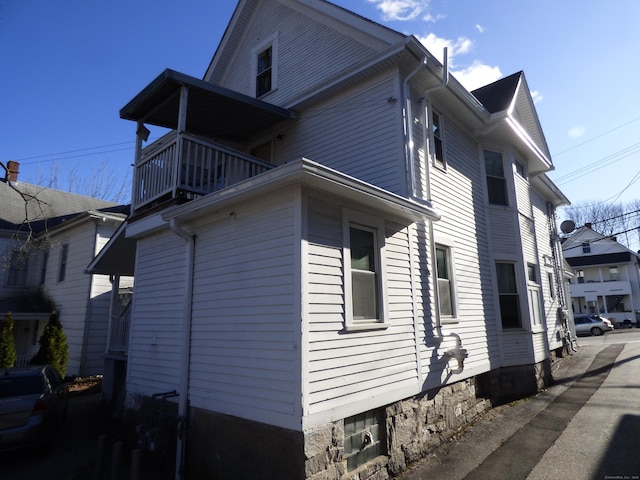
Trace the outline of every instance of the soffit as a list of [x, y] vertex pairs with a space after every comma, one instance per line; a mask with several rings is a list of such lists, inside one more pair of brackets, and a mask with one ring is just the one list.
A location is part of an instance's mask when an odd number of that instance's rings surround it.
[[179, 114], [181, 90], [184, 85], [188, 90], [186, 130], [192, 133], [213, 138], [237, 141], [244, 140], [253, 135], [282, 121], [297, 118], [294, 112], [187, 75], [167, 69], [120, 110], [120, 118], [177, 130]]

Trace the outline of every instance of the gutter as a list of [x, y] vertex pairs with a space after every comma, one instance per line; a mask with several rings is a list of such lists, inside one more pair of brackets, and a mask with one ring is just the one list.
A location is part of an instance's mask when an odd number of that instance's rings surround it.
[[175, 480], [183, 479], [184, 467], [184, 460], [186, 449], [186, 423], [188, 416], [188, 397], [190, 362], [191, 333], [192, 321], [192, 302], [195, 252], [196, 235], [188, 232], [177, 225], [175, 218], [170, 218], [169, 223], [170, 229], [186, 242], [185, 259], [187, 268], [186, 277], [187, 282], [184, 294], [184, 304], [181, 354], [179, 383], [178, 420], [178, 426], [176, 452], [176, 461]]

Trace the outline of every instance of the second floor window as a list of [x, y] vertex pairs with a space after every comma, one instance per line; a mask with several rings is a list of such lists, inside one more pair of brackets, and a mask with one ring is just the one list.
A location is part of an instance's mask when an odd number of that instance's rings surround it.
[[26, 285], [28, 258], [26, 254], [22, 252], [16, 251], [12, 254], [10, 261], [7, 279], [7, 286], [17, 287], [21, 287]]
[[62, 282], [65, 280], [67, 267], [68, 255], [69, 244], [65, 242], [61, 247], [60, 259], [58, 275], [58, 282]]
[[42, 285], [44, 284], [46, 280], [47, 264], [48, 264], [49, 252], [45, 251], [43, 255], [42, 263], [41, 267], [40, 276], [40, 284]]
[[619, 271], [617, 266], [610, 266], [609, 269], [609, 280], [612, 281], [618, 281], [620, 278]]
[[584, 270], [577, 270], [576, 274], [578, 283], [585, 283], [585, 281]]
[[508, 206], [507, 188], [502, 157], [502, 153], [486, 150], [484, 150], [484, 156], [488, 196], [488, 200], [490, 204]]
[[431, 112], [432, 126], [431, 124], [433, 147], [433, 153], [434, 162], [441, 167], [445, 166], [444, 150], [443, 137], [444, 135], [442, 123], [442, 119], [440, 114], [434, 111]]

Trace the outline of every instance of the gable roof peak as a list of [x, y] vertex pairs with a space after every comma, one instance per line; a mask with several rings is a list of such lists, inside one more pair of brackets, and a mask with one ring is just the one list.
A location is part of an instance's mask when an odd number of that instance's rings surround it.
[[517, 72], [484, 86], [474, 90], [471, 92], [485, 107], [491, 114], [509, 109], [512, 104], [518, 88], [524, 76], [524, 71], [521, 70]]

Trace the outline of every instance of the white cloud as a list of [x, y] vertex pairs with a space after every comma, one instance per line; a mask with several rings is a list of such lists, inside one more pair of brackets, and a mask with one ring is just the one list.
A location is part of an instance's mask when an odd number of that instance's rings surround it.
[[455, 77], [467, 90], [471, 91], [500, 79], [503, 76], [498, 66], [493, 67], [476, 60], [468, 67], [458, 71], [453, 71], [451, 72]]
[[469, 39], [465, 37], [460, 37], [456, 40], [451, 40], [439, 37], [432, 33], [430, 33], [425, 37], [417, 37], [420, 42], [441, 62], [443, 62], [443, 51], [446, 46], [448, 50], [449, 64], [454, 65], [453, 60], [456, 55], [468, 53], [472, 50], [473, 42]]
[[[368, 0], [369, 2], [374, 4], [378, 9], [382, 11], [383, 19], [388, 21], [393, 20], [412, 20], [416, 18], [428, 9], [429, 3], [430, 0]], [[429, 15], [425, 18], [430, 21], [434, 19]]]
[[571, 128], [568, 132], [568, 136], [571, 138], [578, 138], [584, 136], [586, 132], [584, 127], [580, 126], [576, 126]]
[[530, 91], [534, 104], [536, 104], [542, 101], [543, 97], [541, 93], [537, 91]]
[[485, 29], [485, 27], [479, 24], [474, 25], [479, 32], [480, 33], [484, 33]]

